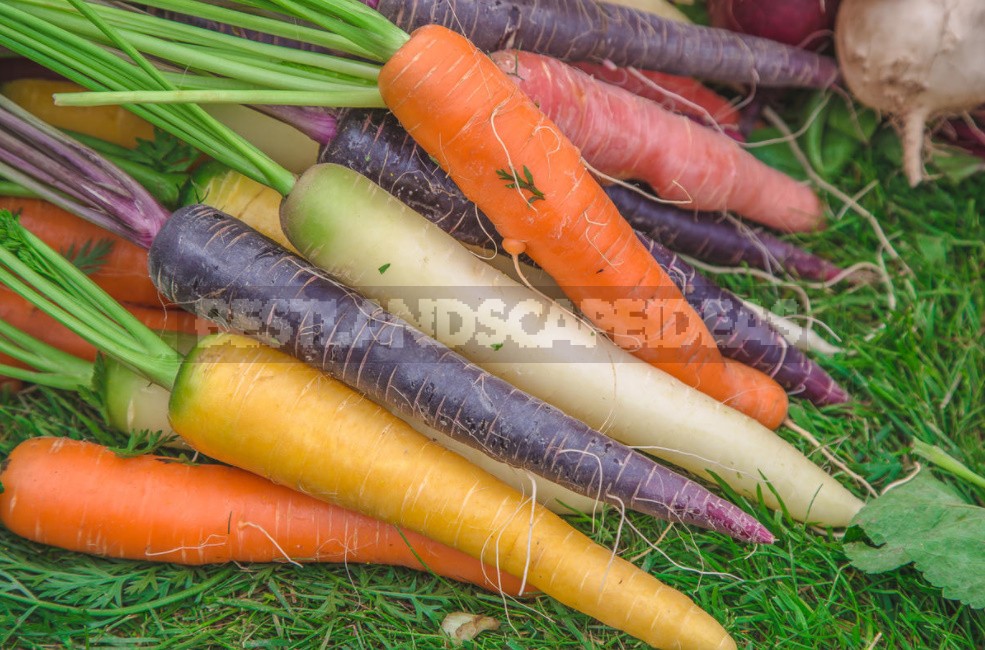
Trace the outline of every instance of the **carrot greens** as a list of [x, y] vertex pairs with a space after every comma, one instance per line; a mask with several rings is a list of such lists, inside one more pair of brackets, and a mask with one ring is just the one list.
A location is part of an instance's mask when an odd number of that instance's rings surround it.
[[114, 355], [122, 362], [165, 387], [172, 387], [181, 356], [90, 281], [83, 272], [46, 246], [38, 238], [18, 225], [15, 215], [0, 209], [0, 279], [8, 288], [34, 304], [60, 323], [83, 334], [95, 344]]

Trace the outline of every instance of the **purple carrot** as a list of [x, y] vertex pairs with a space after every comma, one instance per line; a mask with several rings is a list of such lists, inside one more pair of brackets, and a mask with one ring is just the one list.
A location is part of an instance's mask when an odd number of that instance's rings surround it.
[[769, 233], [758, 227], [741, 227], [723, 214], [708, 212], [692, 212], [648, 198], [643, 192], [653, 195], [653, 191], [644, 187], [639, 191], [614, 185], [606, 188], [606, 192], [633, 228], [672, 250], [710, 263], [727, 266], [742, 264], [774, 273], [785, 271], [805, 279], [821, 281], [830, 280], [842, 272], [839, 267]]
[[637, 233], [638, 238], [679, 287], [687, 300], [698, 312], [726, 356], [758, 369], [772, 377], [791, 394], [802, 397], [820, 406], [847, 402], [850, 396], [819, 366], [798, 349], [787, 342], [774, 328], [745, 306], [737, 296], [721, 288], [699, 273], [676, 254], [641, 233]]
[[377, 0], [376, 9], [408, 33], [425, 24], [436, 23], [465, 34], [478, 48], [488, 52], [513, 48], [549, 55], [567, 61], [611, 62], [620, 67], [635, 67], [729, 83], [746, 83], [761, 86], [806, 87], [823, 88], [835, 82], [839, 75], [834, 59], [768, 40], [718, 29], [672, 21], [644, 11], [593, 0]]
[[614, 505], [723, 532], [745, 541], [772, 542], [772, 535], [751, 516], [690, 480], [485, 371], [343, 285], [239, 221], [205, 206], [192, 206], [171, 215], [126, 174], [101, 157], [0, 97], [0, 171], [84, 218], [121, 226], [114, 231], [142, 246], [149, 246], [150, 275], [161, 292], [191, 311], [277, 347], [326, 372], [401, 415], [414, 418], [501, 461], [524, 468], [579, 493]]
[[149, 252], [150, 275], [164, 296], [191, 311], [284, 350], [352, 386], [402, 416], [420, 420], [512, 465], [525, 467], [575, 491], [662, 518], [713, 528], [747, 541], [769, 542], [773, 536], [750, 516], [695, 483], [482, 370], [352, 290], [326, 278], [325, 273], [230, 216], [207, 206], [196, 205], [178, 210], [159, 232]]
[[[390, 114], [380, 111], [353, 111], [341, 113], [338, 137], [321, 153], [320, 160], [344, 165], [365, 175], [460, 241], [485, 247], [500, 246], [501, 239], [487, 217], [465, 198], [451, 180], [410, 137]], [[820, 405], [846, 402], [849, 397], [823, 369], [785, 341], [772, 327], [746, 308], [738, 298], [698, 274], [675, 255], [642, 234], [641, 239], [705, 321], [724, 355], [748, 364], [772, 376], [787, 390]]]
[[[478, 48], [488, 52], [509, 48], [523, 49], [568, 61], [612, 62], [619, 67], [636, 67], [730, 83], [745, 83], [761, 86], [825, 88], [839, 79], [837, 65], [831, 58], [765, 39], [703, 26], [680, 23], [624, 6], [588, 0], [363, 0], [408, 33], [425, 24], [436, 23], [465, 34]], [[310, 44], [230, 26], [221, 22], [150, 8], [155, 15], [263, 42], [315, 51], [328, 51]]]

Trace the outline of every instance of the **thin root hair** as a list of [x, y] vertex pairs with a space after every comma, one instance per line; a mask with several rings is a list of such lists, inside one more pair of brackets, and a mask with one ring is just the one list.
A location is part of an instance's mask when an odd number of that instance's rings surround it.
[[638, 68], [632, 67], [627, 67], [626, 69], [629, 75], [634, 77], [646, 87], [660, 94], [664, 97], [672, 100], [691, 109], [703, 117], [707, 121], [706, 126], [724, 135], [724, 130], [715, 117], [704, 107], [684, 97], [665, 88], [651, 79], [642, 74]]
[[[717, 572], [707, 571], [697, 568], [685, 566], [673, 560], [669, 555], [653, 542], [648, 539], [629, 519], [626, 523], [635, 533], [646, 544], [659, 554], [671, 565], [683, 571], [697, 574], [703, 577], [708, 576], [727, 578], [740, 582], [744, 581], [741, 578], [733, 574], [725, 572]], [[701, 561], [701, 553], [699, 552], [695, 554]]]
[[282, 556], [285, 561], [298, 567], [304, 566], [290, 557], [267, 530], [262, 525], [247, 521], [242, 521], [237, 525], [241, 528], [254, 528], [267, 538], [274, 547]]
[[784, 425], [791, 429], [807, 441], [825, 456], [827, 460], [840, 469], [874, 497], [878, 496], [878, 492], [862, 477], [851, 469], [831, 452], [812, 434], [806, 429], [800, 426], [789, 417], [784, 421]]

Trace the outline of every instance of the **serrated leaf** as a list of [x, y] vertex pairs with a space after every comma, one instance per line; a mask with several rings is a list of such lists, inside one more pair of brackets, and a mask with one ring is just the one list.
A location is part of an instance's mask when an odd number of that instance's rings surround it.
[[929, 472], [923, 472], [911, 481], [890, 491], [866, 505], [852, 522], [863, 530], [874, 545], [857, 542], [845, 544], [845, 551], [854, 566], [866, 572], [877, 573], [895, 569], [912, 562], [930, 583], [942, 589], [945, 597], [958, 600], [976, 608], [985, 608], [985, 509], [967, 503], [949, 487], [932, 477]]
[[87, 240], [81, 246], [77, 246], [73, 243], [67, 249], [60, 251], [63, 256], [86, 275], [91, 275], [99, 271], [112, 251], [114, 243], [110, 238], [95, 240]]
[[881, 573], [899, 568], [913, 561], [902, 548], [894, 547], [874, 547], [862, 542], [853, 542], [844, 544], [844, 549], [854, 566], [868, 573]]
[[194, 148], [175, 136], [156, 127], [153, 140], [138, 139], [137, 145], [132, 151], [130, 157], [132, 161], [146, 166], [157, 171], [165, 173], [186, 173], [198, 158], [199, 154]]

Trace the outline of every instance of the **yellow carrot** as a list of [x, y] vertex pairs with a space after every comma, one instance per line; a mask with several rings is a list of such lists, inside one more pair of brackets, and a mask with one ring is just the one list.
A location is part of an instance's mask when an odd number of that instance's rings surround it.
[[590, 540], [558, 517], [424, 437], [370, 401], [285, 354], [239, 336], [222, 334], [205, 339], [186, 359], [174, 385], [170, 409], [172, 425], [196, 450], [301, 491], [407, 528], [454, 547], [514, 575], [525, 576], [531, 585], [576, 609], [660, 648], [735, 648], [735, 644], [720, 625], [685, 596]]

